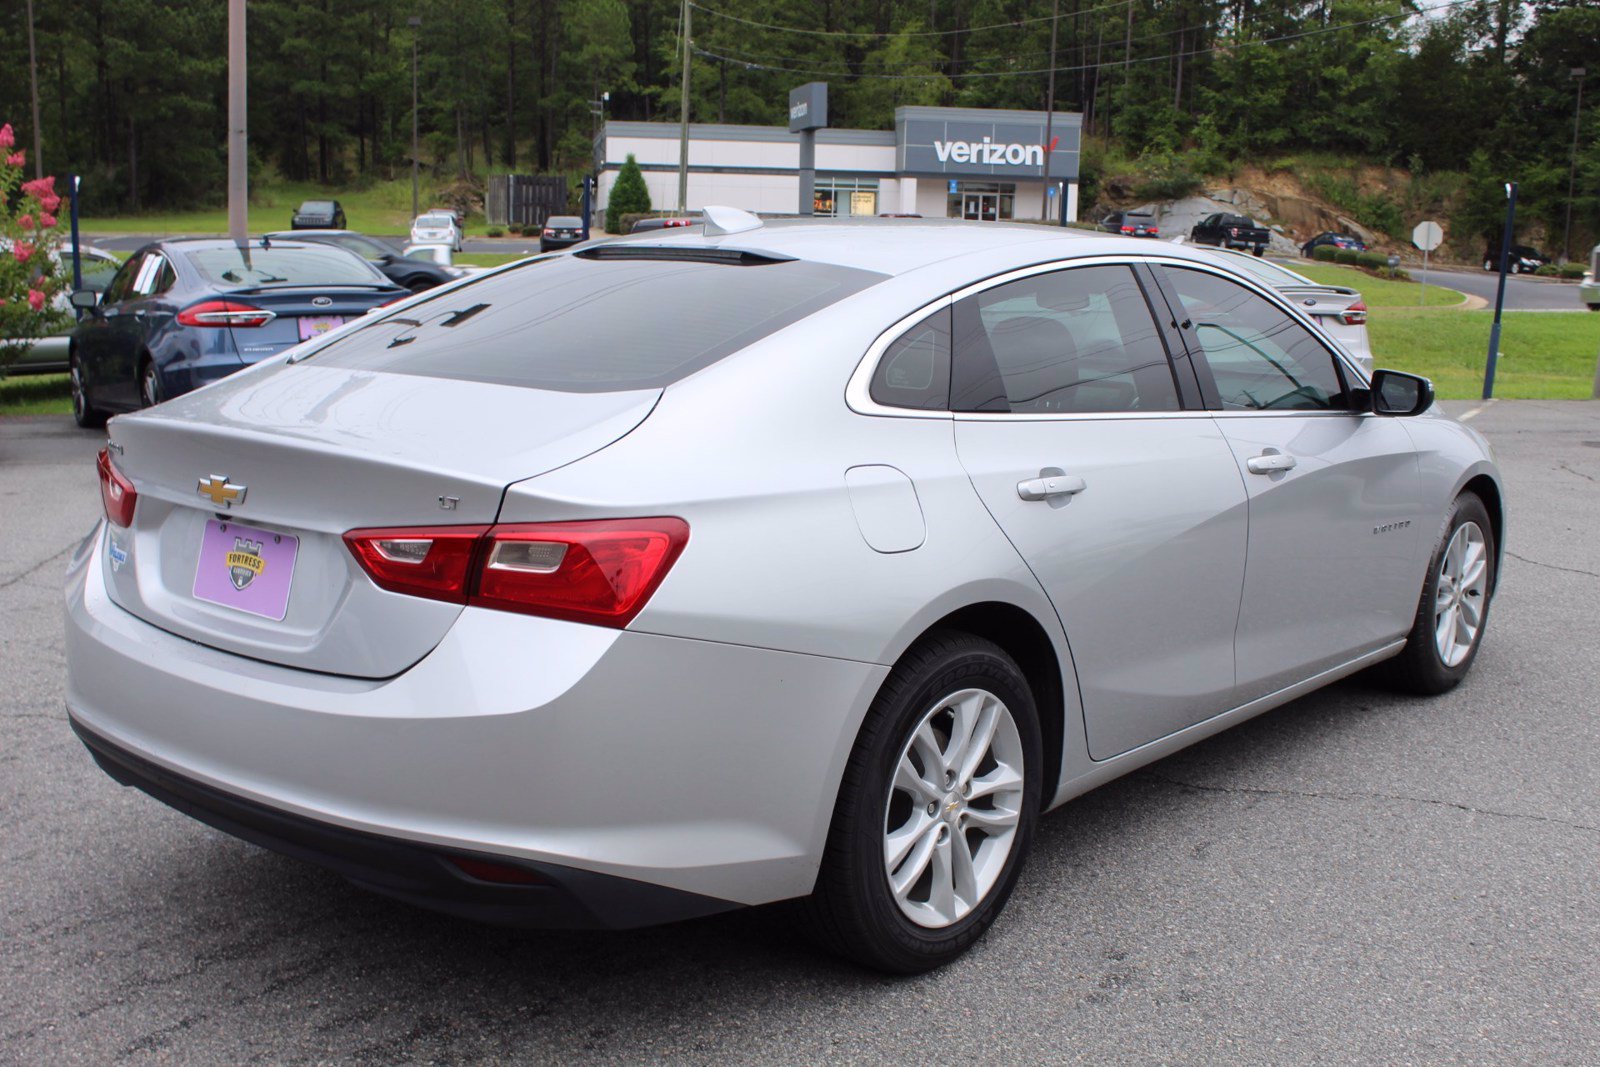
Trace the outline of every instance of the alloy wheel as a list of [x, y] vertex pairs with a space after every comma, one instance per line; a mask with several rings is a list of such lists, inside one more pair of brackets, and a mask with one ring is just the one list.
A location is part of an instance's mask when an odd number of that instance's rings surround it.
[[140, 381], [140, 391], [141, 403], [143, 407], [152, 407], [159, 403], [159, 385], [155, 368], [150, 365], [145, 368]]
[[906, 918], [925, 928], [943, 928], [958, 922], [978, 907], [999, 880], [1016, 840], [1024, 795], [1024, 748], [1010, 708], [996, 695], [984, 689], [963, 689], [938, 701], [921, 719], [897, 759], [886, 803], [883, 838], [885, 875], [895, 901]]
[[1469, 656], [1478, 638], [1486, 602], [1488, 571], [1487, 547], [1483, 531], [1477, 523], [1468, 521], [1458, 527], [1452, 536], [1440, 561], [1435, 600], [1435, 640], [1438, 653], [1445, 666], [1454, 668]]
[[75, 359], [69, 365], [69, 385], [72, 409], [75, 419], [82, 423], [86, 417], [87, 404], [79, 367]]

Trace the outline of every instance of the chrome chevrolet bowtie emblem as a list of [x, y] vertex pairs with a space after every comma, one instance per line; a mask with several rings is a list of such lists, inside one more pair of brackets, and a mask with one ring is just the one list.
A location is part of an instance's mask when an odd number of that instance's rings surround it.
[[229, 508], [235, 503], [243, 503], [248, 487], [230, 483], [226, 475], [213, 475], [208, 478], [199, 479], [197, 493], [206, 497], [216, 506]]

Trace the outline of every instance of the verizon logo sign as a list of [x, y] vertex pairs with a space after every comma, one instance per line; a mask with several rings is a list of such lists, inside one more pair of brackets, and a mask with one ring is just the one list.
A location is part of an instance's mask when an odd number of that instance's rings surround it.
[[[980, 142], [934, 140], [933, 147], [939, 163], [977, 164], [984, 165], [1026, 165], [1044, 167], [1047, 147], [1040, 145], [1027, 145], [1015, 143], [998, 143], [985, 136]], [[1052, 151], [1060, 138], [1053, 138], [1049, 147]]]

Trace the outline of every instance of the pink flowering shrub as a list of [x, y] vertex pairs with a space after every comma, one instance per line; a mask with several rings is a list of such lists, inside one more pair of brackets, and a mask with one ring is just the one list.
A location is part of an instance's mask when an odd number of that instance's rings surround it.
[[61, 238], [54, 232], [61, 201], [51, 176], [24, 182], [25, 151], [10, 152], [17, 140], [10, 124], [0, 125], [0, 230], [0, 320], [0, 373], [35, 339], [50, 334], [71, 321], [70, 315], [57, 306], [56, 298], [68, 282], [54, 251]]

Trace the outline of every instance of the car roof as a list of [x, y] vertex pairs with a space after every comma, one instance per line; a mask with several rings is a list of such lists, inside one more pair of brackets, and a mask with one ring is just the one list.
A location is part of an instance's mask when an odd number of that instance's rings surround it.
[[969, 221], [957, 219], [888, 219], [863, 217], [819, 220], [795, 219], [768, 220], [758, 229], [706, 237], [701, 224], [616, 237], [585, 247], [595, 249], [621, 242], [631, 247], [714, 248], [772, 254], [896, 275], [969, 256], [1010, 259], [1020, 266], [1043, 261], [1101, 255], [1161, 255], [1212, 263], [1216, 261], [1178, 244], [1153, 245], [1149, 240], [1065, 227], [1037, 224]]

